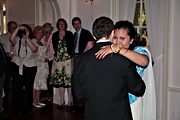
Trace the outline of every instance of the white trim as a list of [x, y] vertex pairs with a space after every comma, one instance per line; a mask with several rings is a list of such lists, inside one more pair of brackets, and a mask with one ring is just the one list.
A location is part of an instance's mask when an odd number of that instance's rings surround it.
[[53, 12], [52, 15], [53, 13], [53, 22], [51, 22], [55, 24], [56, 22], [56, 10], [53, 5], [53, 1], [50, 1], [50, 4], [52, 8]]
[[180, 87], [168, 87], [168, 90], [174, 92], [180, 92]]
[[110, 18], [114, 21], [118, 21], [119, 19], [119, 2], [121, 1], [117, 0], [110, 0]]
[[101, 39], [99, 40], [95, 43], [107, 42], [112, 42], [110, 40], [106, 39]]
[[57, 20], [57, 19], [61, 17], [61, 13], [60, 6], [57, 1], [58, 0], [50, 0], [50, 3], [52, 7], [53, 11], [53, 23], [55, 24]]
[[167, 52], [163, 54], [165, 55], [167, 59], [166, 58], [166, 63], [163, 63], [167, 65], [167, 82], [166, 80], [167, 84], [167, 88], [166, 95], [167, 95], [166, 100], [166, 104], [165, 104], [167, 109], [166, 112], [167, 115], [166, 118], [167, 116], [166, 120], [170, 120], [170, 113], [171, 109], [169, 105], [170, 105], [170, 94], [167, 93], [170, 92], [180, 92], [180, 88], [179, 88], [172, 86], [171, 85], [171, 84], [172, 72], [171, 73], [172, 69], [172, 62], [171, 62], [173, 54], [171, 54], [172, 46], [171, 39], [173, 39], [172, 33], [173, 31], [173, 23], [172, 19], [173, 19], [172, 15], [173, 17], [172, 12], [173, 12], [172, 9], [172, 3], [173, 1], [172, 0], [168, 1], [168, 0], [166, 1], [170, 3], [168, 3], [169, 5], [169, 12], [168, 10], [169, 14], [168, 12], [169, 16], [169, 24], [168, 22], [169, 26], [168, 24], [169, 27], [168, 32], [169, 34], [167, 44], [164, 48], [164, 51]]
[[46, 16], [47, 18], [47, 14], [46, 14], [48, 10], [47, 9], [47, 5], [46, 3], [50, 4], [50, 6], [52, 10], [52, 22], [53, 26], [55, 24], [57, 19], [61, 17], [61, 13], [59, 4], [58, 4], [57, 0], [50, 0], [46, 1], [42, 0], [35, 0], [35, 25], [41, 25], [45, 23], [46, 21], [47, 23]]

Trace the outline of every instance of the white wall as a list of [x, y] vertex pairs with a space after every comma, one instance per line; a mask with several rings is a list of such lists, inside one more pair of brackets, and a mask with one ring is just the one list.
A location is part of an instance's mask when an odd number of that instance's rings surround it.
[[35, 0], [35, 25], [42, 25], [47, 22], [51, 23], [54, 28], [55, 28], [54, 30], [56, 30], [56, 25], [56, 21], [61, 17], [61, 13], [60, 9], [59, 0], [58, 1], [56, 0]]
[[35, 1], [33, 0], [7, 0], [7, 12], [8, 20], [13, 20], [17, 21], [18, 24], [25, 24], [23, 23], [27, 24], [34, 25], [35, 21]]
[[[77, 16], [79, 16], [81, 18], [83, 27], [89, 30], [90, 31], [92, 31], [92, 24], [94, 20], [98, 17], [103, 16], [108, 16], [109, 18], [110, 14], [110, 1], [108, 0], [94, 0], [92, 5], [89, 3], [87, 3], [82, 0], [74, 0], [76, 1], [77, 6], [76, 11], [76, 13], [72, 14], [72, 17]], [[73, 0], [71, 0], [73, 1], [75, 1]]]
[[177, 91], [169, 91], [169, 100], [168, 98], [169, 104], [168, 113], [169, 117], [168, 115], [168, 120], [180, 120], [180, 106], [179, 102], [180, 100], [180, 91], [175, 92]]
[[[73, 31], [74, 30], [71, 24], [71, 21], [73, 17], [78, 16], [82, 19], [82, 23], [84, 28], [86, 28], [91, 31], [92, 31], [92, 24], [95, 19], [100, 16], [110, 16], [110, 1], [108, 0], [94, 0], [92, 5], [89, 3], [84, 2], [84, 0], [56, 0], [59, 7], [58, 9], [60, 9], [60, 15], [54, 17], [57, 19], [61, 17], [65, 19], [66, 19], [69, 28], [68, 29]], [[46, 9], [47, 10], [43, 11], [40, 10], [42, 9], [37, 7], [47, 7], [46, 8], [51, 4], [43, 4], [47, 6], [37, 6], [35, 5], [41, 1], [39, 0], [7, 0], [8, 5], [8, 20], [14, 20], [18, 22], [20, 24], [24, 23], [36, 25], [34, 24], [42, 24], [45, 22], [49, 22], [55, 24], [55, 23], [52, 18], [52, 8], [48, 9], [50, 10]], [[45, 11], [49, 13], [45, 14], [40, 13]], [[39, 18], [39, 16], [42, 16], [42, 18]], [[37, 13], [39, 14], [35, 13], [35, 9]]]
[[168, 87], [169, 85], [168, 98], [168, 120], [180, 120], [180, 71], [180, 50], [180, 23], [179, 25], [180, 17], [180, 12], [179, 14], [180, 8], [180, 0], [171, 0], [170, 9], [170, 25], [169, 34], [170, 32], [169, 39], [169, 74], [168, 81], [169, 79]]
[[179, 75], [180, 67], [180, 53], [179, 55], [180, 47], [180, 22], [179, 24], [180, 20], [180, 12], [179, 14], [180, 8], [180, 0], [172, 0], [172, 7], [171, 5], [172, 9], [171, 14], [172, 14], [171, 21], [172, 25], [171, 29], [170, 33], [171, 31], [171, 36], [169, 40], [170, 44], [170, 71], [171, 83], [170, 81], [171, 86], [178, 87], [180, 88], [180, 73]]

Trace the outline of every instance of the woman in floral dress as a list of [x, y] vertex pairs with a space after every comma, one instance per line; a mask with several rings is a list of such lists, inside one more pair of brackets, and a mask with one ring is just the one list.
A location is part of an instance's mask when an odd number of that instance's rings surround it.
[[74, 44], [73, 40], [73, 36], [72, 32], [68, 31], [67, 28], [67, 22], [62, 18], [60, 18], [57, 22], [56, 26], [58, 30], [54, 33], [53, 34], [52, 39], [53, 47], [55, 52], [54, 61], [52, 67], [52, 73], [51, 77], [50, 84], [58, 88], [59, 88], [60, 98], [60, 105], [61, 107], [65, 105], [65, 98], [64, 96], [65, 92], [65, 88], [67, 88], [68, 100], [66, 105], [70, 107], [72, 105], [72, 101], [71, 84], [71, 74], [72, 70], [71, 66], [72, 60], [71, 60], [73, 53], [73, 48]]

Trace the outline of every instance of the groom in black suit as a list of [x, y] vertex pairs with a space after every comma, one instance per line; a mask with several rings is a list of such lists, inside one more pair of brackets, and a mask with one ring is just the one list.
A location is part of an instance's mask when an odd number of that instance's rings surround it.
[[113, 21], [109, 18], [105, 17], [97, 18], [93, 24], [93, 33], [97, 40], [98, 40], [93, 48], [86, 52], [76, 57], [74, 63], [74, 67], [72, 79], [72, 87], [74, 96], [78, 100], [85, 99], [85, 120], [132, 120], [132, 116], [128, 96], [128, 92], [133, 94], [137, 96], [142, 96], [145, 91], [145, 85], [143, 81], [136, 71], [135, 65], [131, 61], [120, 55], [115, 53], [108, 55], [102, 60], [96, 59], [95, 54], [102, 46], [111, 44], [110, 40], [108, 40], [112, 37], [113, 25]]

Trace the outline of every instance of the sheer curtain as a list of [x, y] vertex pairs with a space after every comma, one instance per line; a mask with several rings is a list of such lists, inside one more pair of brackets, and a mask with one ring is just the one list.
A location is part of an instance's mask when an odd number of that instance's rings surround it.
[[132, 22], [133, 22], [134, 18], [135, 11], [136, 1], [137, 0], [110, 0], [110, 16], [114, 21], [115, 22], [119, 21], [120, 20], [128, 20]]
[[[168, 49], [167, 51], [168, 36], [167, 32], [168, 33], [169, 7], [169, 0], [144, 0], [145, 2], [145, 9], [147, 17], [147, 24], [148, 36], [150, 41], [151, 47], [151, 52], [153, 57], [154, 63], [154, 73], [156, 89], [156, 97], [157, 107], [156, 105], [157, 111], [157, 120], [166, 120], [167, 118], [166, 114], [167, 110], [167, 61], [167, 57]], [[133, 22], [135, 10], [136, 0], [111, 0], [110, 3], [110, 14], [111, 18], [115, 21], [122, 20], [128, 20], [132, 22]]]
[[145, 2], [145, 8], [147, 19], [147, 26], [148, 36], [150, 41], [151, 47], [151, 51], [154, 61], [154, 73], [156, 90], [157, 114], [157, 120], [166, 120], [167, 102], [167, 96], [166, 98], [167, 92], [167, 85], [166, 87], [167, 82], [167, 78], [166, 74], [167, 70], [167, 53], [168, 29], [168, 18], [169, 20], [168, 11], [169, 7], [168, 6], [169, 3], [168, 0], [144, 0]]
[[119, 7], [119, 19], [122, 20], [127, 20], [133, 22], [134, 18], [136, 4], [136, 0], [120, 0]]

